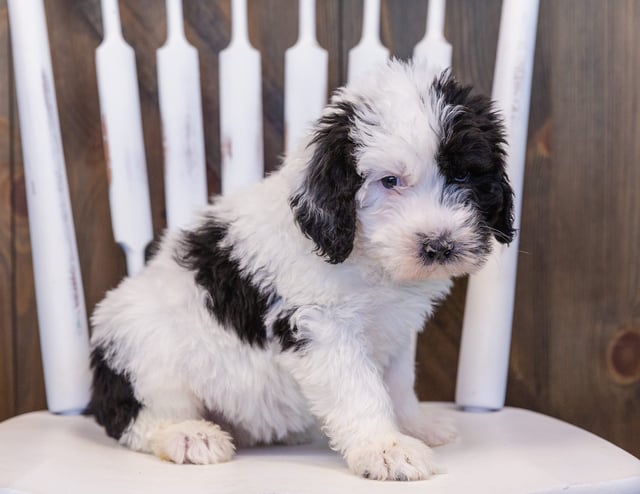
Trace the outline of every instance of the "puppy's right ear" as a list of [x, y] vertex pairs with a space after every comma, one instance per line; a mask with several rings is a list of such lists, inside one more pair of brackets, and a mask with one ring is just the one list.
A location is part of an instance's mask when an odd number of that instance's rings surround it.
[[355, 117], [355, 109], [353, 104], [343, 101], [333, 103], [318, 121], [314, 136], [309, 145], [313, 150], [312, 157], [305, 167], [303, 182], [299, 188], [290, 198], [290, 203], [295, 219], [303, 233], [315, 242], [317, 254], [326, 257], [328, 262], [335, 264], [343, 262], [352, 251], [356, 228], [356, 193], [363, 181], [357, 171], [354, 153], [355, 149], [352, 133]]

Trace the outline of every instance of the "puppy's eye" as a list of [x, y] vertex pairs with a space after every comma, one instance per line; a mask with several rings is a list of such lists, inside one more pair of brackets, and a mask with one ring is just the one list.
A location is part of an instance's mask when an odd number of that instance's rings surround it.
[[465, 183], [469, 181], [470, 177], [470, 172], [466, 171], [457, 171], [453, 176], [453, 181], [457, 183]]
[[399, 182], [399, 181], [398, 177], [394, 176], [388, 176], [381, 179], [381, 181], [382, 185], [387, 189], [392, 189], [397, 186], [398, 186]]

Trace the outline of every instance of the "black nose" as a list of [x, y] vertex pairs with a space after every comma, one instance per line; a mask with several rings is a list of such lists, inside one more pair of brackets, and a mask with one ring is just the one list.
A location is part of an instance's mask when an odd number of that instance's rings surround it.
[[445, 239], [436, 239], [434, 240], [428, 240], [423, 243], [423, 250], [426, 260], [430, 262], [444, 262], [452, 256], [455, 245], [454, 243]]

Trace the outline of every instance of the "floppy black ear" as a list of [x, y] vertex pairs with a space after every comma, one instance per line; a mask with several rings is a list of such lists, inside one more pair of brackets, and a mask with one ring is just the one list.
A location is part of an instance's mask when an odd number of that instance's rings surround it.
[[445, 72], [433, 82], [432, 88], [446, 103], [462, 110], [447, 114], [443, 122], [443, 136], [439, 152], [438, 163], [444, 176], [451, 182], [454, 174], [470, 170], [470, 179], [468, 185], [484, 215], [485, 220], [497, 240], [502, 243], [510, 243], [514, 238], [513, 219], [513, 192], [506, 173], [506, 134], [502, 115], [495, 109], [493, 100], [483, 95], [471, 94], [471, 87], [459, 84], [451, 75], [449, 71]]
[[301, 231], [316, 244], [316, 252], [333, 264], [342, 263], [352, 251], [356, 228], [356, 208], [355, 195], [362, 183], [362, 177], [357, 173], [354, 153], [355, 145], [351, 135], [351, 130], [354, 124], [355, 110], [352, 104], [345, 102], [331, 104], [333, 111], [325, 113], [318, 122], [314, 136], [309, 145], [313, 148], [313, 155], [306, 167], [304, 180], [301, 187], [290, 199], [290, 205]]
[[492, 225], [494, 235], [498, 242], [505, 244], [509, 244], [513, 240], [515, 233], [513, 226], [514, 217], [513, 208], [513, 191], [510, 185], [506, 174], [503, 174], [499, 184], [500, 191], [498, 193], [502, 193], [502, 203], [494, 220]]
[[514, 195], [506, 171], [506, 131], [502, 116], [495, 108], [494, 103], [489, 97], [482, 95], [475, 95], [468, 98], [465, 105], [469, 110], [474, 126], [481, 134], [486, 146], [486, 160], [488, 160], [493, 171], [493, 182], [491, 186], [493, 193], [493, 198], [487, 198], [490, 206], [484, 210], [488, 218], [488, 222], [497, 241], [504, 244], [510, 243], [513, 239], [515, 232], [513, 228], [513, 203]]

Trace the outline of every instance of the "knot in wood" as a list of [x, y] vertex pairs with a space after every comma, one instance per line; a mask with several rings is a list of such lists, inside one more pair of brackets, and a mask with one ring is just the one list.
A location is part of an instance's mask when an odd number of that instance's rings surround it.
[[622, 330], [615, 334], [608, 345], [607, 358], [607, 364], [610, 374], [614, 381], [620, 384], [627, 385], [640, 381], [640, 332], [632, 330]]

